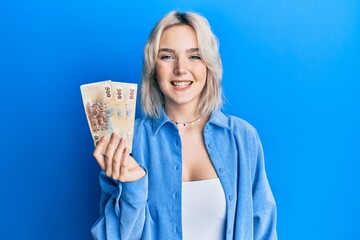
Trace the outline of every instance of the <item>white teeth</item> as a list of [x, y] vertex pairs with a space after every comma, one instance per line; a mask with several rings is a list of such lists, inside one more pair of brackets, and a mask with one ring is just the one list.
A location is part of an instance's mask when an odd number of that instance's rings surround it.
[[173, 85], [179, 88], [185, 88], [191, 84], [191, 82], [172, 82]]

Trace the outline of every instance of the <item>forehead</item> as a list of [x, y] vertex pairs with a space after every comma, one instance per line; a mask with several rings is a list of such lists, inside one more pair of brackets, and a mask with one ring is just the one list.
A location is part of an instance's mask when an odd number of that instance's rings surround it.
[[196, 33], [192, 27], [188, 25], [176, 25], [178, 26], [173, 26], [164, 30], [160, 38], [160, 44], [159, 42], [160, 47], [165, 47], [174, 48], [184, 46], [182, 47], [186, 46], [190, 48], [194, 48], [198, 46], [197, 37]]

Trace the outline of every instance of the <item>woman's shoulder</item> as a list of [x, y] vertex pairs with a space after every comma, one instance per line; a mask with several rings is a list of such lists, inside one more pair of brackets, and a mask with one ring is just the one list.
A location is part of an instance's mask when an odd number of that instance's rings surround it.
[[146, 116], [140, 116], [135, 119], [135, 125], [134, 127], [136, 131], [141, 132], [145, 131], [146, 132], [156, 132], [158, 127], [162, 125], [163, 124], [161, 121], [161, 120]]
[[243, 119], [243, 118], [229, 114], [224, 113], [220, 111], [216, 113], [215, 114], [215, 122], [221, 122], [225, 125], [228, 126], [231, 130], [236, 132], [239, 131], [244, 132], [244, 131], [248, 132], [249, 131], [256, 132], [256, 131], [255, 127], [248, 122], [249, 121]]
[[233, 135], [235, 136], [235, 138], [241, 139], [249, 144], [253, 144], [258, 145], [260, 141], [260, 139], [257, 131], [255, 127], [247, 121], [242, 118], [233, 115], [225, 114], [224, 114], [228, 119], [228, 123]]
[[140, 125], [138, 126], [145, 125], [151, 124], [152, 119], [151, 117], [143, 116], [140, 116], [136, 117], [135, 121], [135, 125]]

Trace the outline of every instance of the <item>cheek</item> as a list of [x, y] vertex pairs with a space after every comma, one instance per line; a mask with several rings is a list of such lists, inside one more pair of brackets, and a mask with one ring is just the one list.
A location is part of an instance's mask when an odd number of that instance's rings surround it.
[[160, 64], [156, 64], [155, 67], [155, 72], [156, 80], [161, 91], [163, 92], [164, 90], [164, 84], [166, 77], [166, 68]]
[[201, 65], [197, 67], [196, 72], [199, 79], [206, 80], [207, 74], [207, 69], [205, 65]]
[[158, 62], [155, 66], [155, 71], [157, 79], [160, 80], [164, 78], [165, 76], [166, 78], [167, 71], [166, 66], [165, 68], [162, 64], [158, 64]]

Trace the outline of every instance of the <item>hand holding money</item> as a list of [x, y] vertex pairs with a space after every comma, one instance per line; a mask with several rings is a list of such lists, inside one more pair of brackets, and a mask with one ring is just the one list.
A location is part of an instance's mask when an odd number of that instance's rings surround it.
[[[98, 163], [104, 172], [110, 177], [121, 182], [128, 182], [135, 181], [143, 177], [146, 173], [129, 153], [129, 149], [126, 145], [126, 138], [119, 138], [116, 134], [112, 134], [110, 139], [105, 138], [107, 137], [102, 137], [100, 141], [96, 147], [93, 154]], [[102, 152], [102, 150], [106, 147], [105, 155]]]

